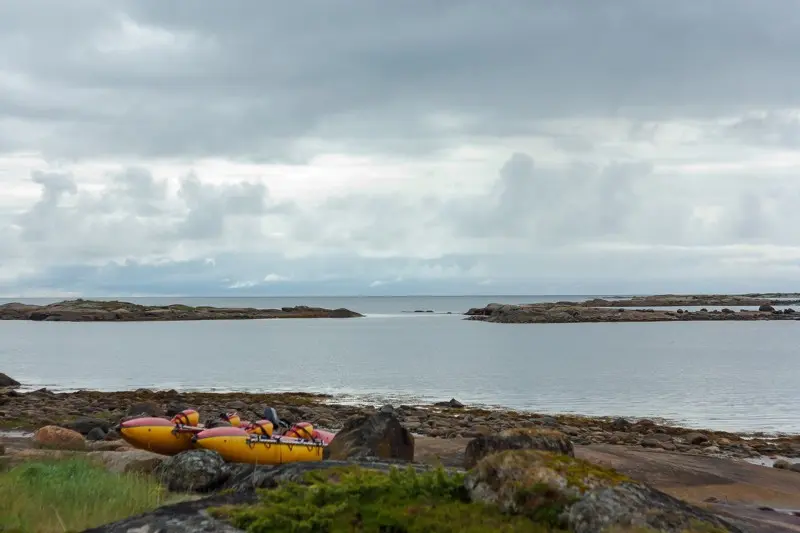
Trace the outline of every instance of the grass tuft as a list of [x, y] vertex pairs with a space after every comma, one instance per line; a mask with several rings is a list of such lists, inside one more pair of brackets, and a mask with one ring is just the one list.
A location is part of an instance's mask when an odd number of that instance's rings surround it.
[[111, 473], [100, 467], [80, 459], [70, 459], [61, 461], [24, 463], [0, 474], [0, 531], [24, 533], [33, 532], [41, 533], [79, 531], [148, 511], [169, 502], [168, 497], [176, 501], [181, 496], [168, 496], [165, 490], [155, 481], [140, 475]]

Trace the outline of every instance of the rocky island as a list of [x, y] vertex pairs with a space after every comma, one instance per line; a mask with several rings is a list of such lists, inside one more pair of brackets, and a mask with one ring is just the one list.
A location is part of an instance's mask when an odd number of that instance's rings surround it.
[[[621, 299], [592, 299], [580, 302], [563, 301], [516, 305], [493, 303], [481, 308], [473, 308], [466, 312], [467, 319], [498, 323], [574, 323], [597, 322], [653, 322], [676, 321], [763, 320], [800, 320], [800, 315], [791, 308], [776, 310], [773, 306], [800, 303], [799, 299], [783, 298], [770, 298], [763, 295], [655, 295]], [[712, 310], [703, 308], [694, 311], [683, 309], [679, 306], [731, 306]], [[736, 306], [758, 307], [756, 309], [730, 309]], [[673, 309], [654, 309], [658, 307], [670, 307]]]
[[363, 315], [348, 309], [329, 309], [305, 306], [285, 307], [278, 309], [238, 308], [224, 308], [208, 306], [190, 306], [178, 304], [163, 306], [150, 306], [121, 301], [101, 301], [77, 299], [44, 305], [33, 305], [14, 302], [0, 305], [0, 320], [62, 321], [67, 322], [111, 321], [179, 321], [202, 320], [240, 320], [290, 318], [345, 318], [362, 317]]

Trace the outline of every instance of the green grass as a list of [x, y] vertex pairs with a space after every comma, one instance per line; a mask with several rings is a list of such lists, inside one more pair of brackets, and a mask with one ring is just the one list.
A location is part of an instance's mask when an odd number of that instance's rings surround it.
[[22, 533], [35, 532], [39, 533], [80, 531], [150, 510], [181, 497], [169, 495], [154, 480], [131, 474], [115, 474], [91, 463], [76, 458], [52, 462], [28, 462], [0, 474], [0, 531]]
[[381, 532], [390, 533], [479, 533], [488, 532], [523, 533], [542, 533], [553, 531], [524, 517], [504, 514], [498, 508], [470, 502], [463, 486], [463, 475], [446, 474], [442, 469], [418, 474], [412, 469], [404, 470], [394, 469], [390, 474], [351, 467], [347, 467], [309, 473], [303, 484], [287, 484], [275, 489], [261, 492], [259, 502], [253, 505], [225, 507], [210, 510], [211, 514], [251, 533], [278, 531], [289, 533]]

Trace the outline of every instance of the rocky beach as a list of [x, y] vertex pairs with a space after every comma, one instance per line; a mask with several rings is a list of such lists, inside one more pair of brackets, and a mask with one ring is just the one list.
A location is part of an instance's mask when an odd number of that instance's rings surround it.
[[60, 321], [65, 322], [87, 322], [166, 321], [217, 320], [242, 320], [292, 318], [348, 318], [364, 316], [348, 309], [328, 309], [304, 306], [286, 307], [279, 309], [229, 308], [206, 306], [190, 306], [178, 304], [162, 306], [148, 306], [122, 301], [102, 301], [78, 299], [43, 305], [34, 305], [14, 302], [0, 305], [0, 320]]
[[[0, 374], [0, 425], [4, 430], [0, 443], [1, 462], [10, 467], [29, 461], [85, 456], [113, 471], [156, 473], [174, 490], [185, 490], [199, 479], [206, 484], [201, 501], [162, 508], [153, 513], [104, 527], [96, 531], [136, 531], [145, 524], [156, 529], [171, 520], [175, 531], [209, 530], [240, 531], [228, 522], [213, 521], [204, 510], [224, 501], [254, 506], [253, 485], [278, 488], [287, 480], [300, 480], [305, 471], [350, 466], [386, 472], [392, 464], [410, 464], [422, 473], [436, 465], [464, 473], [472, 497], [492, 502], [515, 514], [503, 501], [509, 497], [490, 479], [505, 472], [529, 471], [535, 479], [554, 468], [539, 451], [575, 458], [577, 468], [590, 468], [589, 478], [622, 475], [636, 481], [621, 492], [602, 494], [618, 507], [623, 501], [645, 501], [647, 508], [667, 508], [683, 517], [667, 524], [652, 522], [653, 531], [688, 531], [687, 520], [708, 519], [725, 530], [766, 532], [799, 530], [800, 519], [785, 508], [800, 509], [800, 435], [765, 436], [683, 428], [645, 419], [600, 418], [480, 409], [452, 400], [430, 405], [368, 406], [339, 405], [330, 396], [310, 394], [183, 393], [172, 390], [161, 391], [95, 392], [54, 393], [45, 389], [22, 394], [13, 378]], [[274, 407], [287, 423], [306, 421], [337, 433], [339, 455], [321, 463], [267, 467], [224, 464], [207, 450], [191, 451], [169, 458], [129, 447], [113, 429], [120, 420], [135, 416], [171, 416], [186, 408], [196, 408], [207, 426], [226, 424], [218, 415], [235, 410], [243, 419], [258, 420], [266, 407]], [[574, 506], [569, 531], [600, 531], [580, 528], [583, 520], [594, 524], [599, 513], [614, 513], [583, 498], [586, 508], [579, 514]], [[388, 443], [399, 430], [408, 435], [399, 442]], [[211, 524], [215, 529], [198, 529], [198, 520]], [[502, 456], [507, 451], [520, 450], [509, 457]]]
[[[618, 322], [717, 321], [800, 320], [800, 315], [791, 306], [778, 311], [774, 306], [786, 306], [800, 303], [794, 294], [778, 298], [771, 295], [657, 295], [620, 299], [591, 299], [580, 302], [562, 301], [514, 305], [493, 303], [483, 307], [470, 309], [465, 314], [468, 320], [473, 320], [497, 323], [563, 323]], [[723, 309], [709, 309], [689, 310], [681, 307], [719, 307]], [[731, 309], [736, 306], [747, 307], [757, 307], [757, 309]], [[665, 307], [672, 309], [654, 309]]]

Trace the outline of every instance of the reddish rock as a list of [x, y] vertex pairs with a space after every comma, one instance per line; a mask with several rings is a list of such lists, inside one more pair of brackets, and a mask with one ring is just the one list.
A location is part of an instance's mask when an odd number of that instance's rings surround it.
[[84, 437], [78, 432], [65, 428], [57, 426], [46, 426], [41, 428], [34, 433], [33, 440], [36, 446], [40, 448], [46, 448], [62, 450], [83, 450], [87, 447]]

